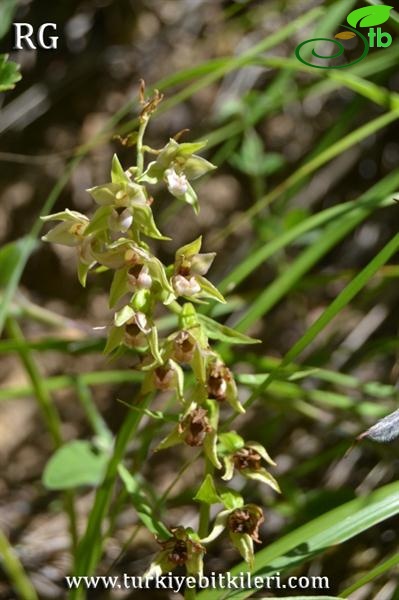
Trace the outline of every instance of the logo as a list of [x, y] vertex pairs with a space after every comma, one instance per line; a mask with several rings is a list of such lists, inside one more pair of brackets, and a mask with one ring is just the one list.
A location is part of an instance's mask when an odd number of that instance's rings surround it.
[[36, 33], [33, 27], [30, 23], [19, 23], [13, 23], [14, 37], [14, 43], [13, 50], [20, 50], [24, 49], [35, 50], [39, 48], [48, 50], [53, 49], [57, 49], [58, 41], [59, 37], [54, 35], [49, 35], [49, 30], [53, 33], [57, 33], [57, 25], [54, 23], [45, 23], [38, 28]]
[[[351, 67], [362, 60], [368, 55], [370, 48], [388, 48], [392, 43], [392, 36], [388, 33], [383, 31], [380, 26], [389, 19], [392, 6], [378, 5], [357, 9], [353, 11], [348, 15], [347, 20], [348, 25], [341, 25], [346, 30], [340, 32], [335, 35], [335, 39], [321, 38], [317, 38], [306, 40], [297, 46], [295, 52], [297, 59], [305, 65], [320, 69], [339, 69]], [[356, 37], [359, 38], [363, 46], [362, 54], [350, 62], [345, 64], [332, 66], [328, 65], [313, 64], [307, 60], [310, 48], [312, 57], [322, 60], [329, 60], [341, 58], [345, 51], [345, 47], [341, 40], [349, 40]], [[338, 48], [336, 52], [329, 56], [323, 55], [318, 53], [314, 46], [318, 42], [331, 42]], [[358, 28], [368, 28], [368, 32], [364, 31], [363, 34]], [[313, 44], [312, 50], [309, 44]]]

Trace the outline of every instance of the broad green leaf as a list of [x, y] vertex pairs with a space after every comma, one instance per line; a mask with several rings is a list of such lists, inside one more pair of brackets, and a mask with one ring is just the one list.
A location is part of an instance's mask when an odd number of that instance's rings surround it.
[[[251, 576], [271, 576], [278, 572], [285, 575], [295, 567], [336, 546], [358, 535], [381, 522], [399, 514], [399, 482], [393, 482], [365, 496], [361, 496], [330, 511], [282, 537], [256, 554], [254, 569]], [[254, 590], [223, 591], [210, 589], [198, 594], [198, 600], [241, 600], [252, 595]], [[231, 574], [235, 575], [246, 570], [246, 565], [241, 563], [232, 569]]]
[[261, 340], [250, 337], [227, 326], [221, 324], [211, 318], [201, 314], [198, 314], [198, 318], [204, 327], [207, 334], [210, 338], [225, 342], [231, 344], [256, 344], [261, 343]]
[[12, 61], [8, 61], [8, 55], [0, 55], [0, 92], [2, 92], [14, 88], [16, 83], [21, 80], [22, 77], [19, 71], [20, 65]]
[[91, 445], [88, 441], [75, 440], [64, 445], [55, 452], [46, 465], [42, 478], [43, 484], [47, 489], [56, 490], [61, 490], [74, 488], [80, 486], [98, 486], [102, 482], [105, 470], [108, 460], [108, 455], [100, 451], [94, 451]]
[[155, 518], [155, 510], [149, 503], [138, 480], [131, 474], [123, 464], [120, 464], [118, 468], [119, 475], [123, 482], [138, 516], [147, 529], [157, 537], [163, 540], [168, 540], [171, 536], [171, 534], [163, 523]]
[[389, 19], [392, 6], [378, 5], [370, 6], [360, 8], [353, 11], [347, 16], [347, 21], [352, 27], [356, 28], [357, 26], [364, 27], [372, 27], [380, 25], [384, 23]]
[[216, 489], [212, 475], [208, 473], [194, 497], [194, 500], [211, 505], [211, 504], [220, 503], [221, 499]]

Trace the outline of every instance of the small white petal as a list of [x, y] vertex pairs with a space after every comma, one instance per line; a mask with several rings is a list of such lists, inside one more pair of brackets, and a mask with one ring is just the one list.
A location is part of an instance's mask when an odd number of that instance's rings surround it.
[[182, 196], [187, 193], [188, 189], [188, 182], [186, 177], [184, 174], [178, 175], [174, 169], [166, 169], [165, 173], [168, 189], [171, 194], [175, 196]]

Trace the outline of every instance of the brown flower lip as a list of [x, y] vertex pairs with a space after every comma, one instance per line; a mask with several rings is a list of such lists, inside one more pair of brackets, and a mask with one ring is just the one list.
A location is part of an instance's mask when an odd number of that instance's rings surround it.
[[264, 521], [263, 513], [260, 508], [254, 505], [254, 506], [235, 509], [228, 517], [228, 527], [231, 532], [237, 534], [248, 534], [256, 543], [261, 543], [259, 536], [259, 527]]
[[261, 457], [254, 449], [245, 447], [234, 453], [233, 457], [234, 467], [239, 471], [247, 469], [253, 470], [255, 471], [261, 469]]
[[192, 411], [182, 422], [179, 427], [181, 433], [186, 433], [184, 440], [188, 445], [195, 447], [203, 444], [206, 434], [213, 430], [207, 417], [207, 411], [200, 407]]
[[174, 382], [174, 374], [175, 376], [174, 370], [166, 365], [158, 366], [154, 371], [154, 382], [157, 389], [162, 390], [166, 390], [170, 389]]
[[204, 546], [198, 542], [192, 540], [187, 537], [184, 540], [177, 536], [184, 530], [180, 527], [175, 527], [170, 530], [173, 535], [171, 539], [164, 541], [158, 541], [163, 550], [168, 552], [168, 559], [177, 566], [182, 566], [187, 562], [190, 553], [204, 553], [206, 550]]
[[138, 327], [136, 323], [132, 323], [125, 325], [125, 331], [129, 336], [133, 338], [139, 335], [141, 332], [140, 328]]
[[185, 564], [188, 558], [187, 543], [182, 540], [177, 540], [174, 545], [171, 551], [168, 555], [168, 558], [175, 564], [180, 566]]
[[195, 346], [195, 343], [191, 342], [190, 335], [187, 331], [182, 330], [176, 337], [174, 341], [174, 355], [176, 360], [181, 363], [190, 362], [192, 359]]
[[232, 377], [230, 370], [223, 364], [217, 364], [213, 365], [209, 371], [207, 383], [208, 391], [209, 398], [217, 400], [221, 402], [226, 399], [227, 385], [228, 382], [231, 381]]

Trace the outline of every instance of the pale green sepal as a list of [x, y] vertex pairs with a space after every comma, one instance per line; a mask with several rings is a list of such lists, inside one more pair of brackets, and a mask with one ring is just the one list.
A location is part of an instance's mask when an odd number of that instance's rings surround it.
[[135, 315], [135, 311], [134, 310], [131, 306], [127, 305], [126, 305], [114, 314], [114, 319], [115, 324], [117, 327], [121, 327], [125, 324]]
[[273, 466], [276, 466], [276, 464], [271, 458], [265, 448], [260, 443], [252, 441], [250, 441], [245, 443], [245, 446], [254, 450], [268, 463]]
[[113, 183], [124, 184], [129, 183], [130, 179], [126, 174], [119, 160], [118, 156], [114, 153], [112, 161], [111, 178]]
[[242, 475], [250, 479], [259, 481], [266, 484], [278, 493], [281, 493], [281, 490], [277, 482], [273, 476], [266, 470], [266, 469], [262, 468], [257, 470], [253, 470], [245, 469], [240, 471]]
[[108, 338], [104, 350], [104, 354], [108, 354], [110, 353], [122, 344], [124, 336], [124, 332], [123, 328], [112, 326], [108, 334]]
[[222, 294], [218, 290], [210, 281], [199, 275], [195, 275], [196, 279], [201, 287], [201, 291], [199, 295], [211, 298], [218, 301], [222, 303], [226, 303], [226, 301]]
[[124, 296], [128, 292], [127, 281], [127, 268], [123, 268], [115, 271], [113, 279], [110, 290], [109, 301], [109, 307], [113, 308], [120, 298]]

